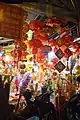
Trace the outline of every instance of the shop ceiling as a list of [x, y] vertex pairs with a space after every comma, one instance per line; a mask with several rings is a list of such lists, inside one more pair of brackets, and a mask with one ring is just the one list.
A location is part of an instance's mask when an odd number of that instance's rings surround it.
[[[20, 6], [21, 8], [22, 6], [24, 10], [29, 13], [28, 18], [27, 20], [29, 21], [37, 16], [35, 15], [38, 14], [43, 14], [41, 15], [46, 14], [48, 16], [56, 16], [61, 18], [65, 18], [69, 20], [75, 21], [78, 25], [79, 29], [80, 27], [80, 0], [63, 0], [65, 1], [61, 0], [31, 0], [33, 1], [29, 0], [24, 0], [20, 1], [18, 0], [18, 2], [22, 3], [20, 4], [14, 4]], [[5, 38], [0, 38], [0, 40], [7, 39]], [[2, 43], [3, 47], [5, 44], [6, 43]], [[7, 40], [6, 40], [7, 44], [9, 41]], [[13, 40], [10, 39], [10, 41], [13, 41]]]
[[[55, 16], [64, 17], [68, 19], [70, 19], [76, 21], [79, 25], [80, 17], [80, 0], [34, 0], [34, 2], [23, 2], [23, 5], [24, 9], [31, 9], [35, 11], [40, 11], [44, 13], [48, 14], [48, 16], [51, 15]], [[22, 0], [24, 1], [26, 0]]]

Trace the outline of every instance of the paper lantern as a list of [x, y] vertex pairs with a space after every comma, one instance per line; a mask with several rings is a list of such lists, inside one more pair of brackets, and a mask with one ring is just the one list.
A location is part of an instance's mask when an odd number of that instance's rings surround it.
[[45, 55], [43, 53], [39, 54], [40, 53], [36, 53], [38, 54], [37, 57], [37, 58], [42, 59], [46, 58], [45, 57]]
[[57, 76], [57, 72], [53, 72], [53, 76]]
[[60, 48], [63, 52], [67, 49], [67, 46], [66, 45], [62, 45]]
[[21, 69], [20, 72], [21, 74], [25, 74], [25, 70], [23, 69]]
[[47, 36], [48, 38], [47, 32], [46, 34], [43, 30], [41, 31], [40, 31], [38, 35], [43, 36], [41, 37], [46, 37]]
[[21, 60], [22, 56], [22, 51], [21, 50], [17, 50], [18, 61], [19, 60]]
[[17, 57], [17, 53], [16, 50], [12, 50], [14, 51], [11, 51], [11, 56], [16, 57]]
[[25, 56], [29, 55], [29, 53], [25, 51], [23, 51], [22, 55]]
[[59, 35], [61, 32], [61, 27], [60, 26], [56, 28], [55, 30]]
[[60, 22], [62, 22], [60, 20], [56, 19], [56, 17], [52, 18], [49, 18], [46, 23], [46, 25], [53, 27], [57, 27], [60, 26]]
[[62, 41], [64, 42], [66, 46], [71, 46], [69, 45], [73, 44], [73, 40], [74, 40], [71, 36], [67, 35], [66, 35], [62, 37]]
[[48, 43], [48, 37], [46, 36], [37, 35], [36, 38], [37, 39], [39, 39], [42, 43], [44, 45]]
[[64, 44], [63, 40], [60, 38], [56, 40], [56, 44], [60, 47]]
[[29, 46], [33, 48], [35, 47], [36, 48], [40, 48], [42, 46], [42, 42], [40, 40], [36, 39], [31, 39], [33, 40], [29, 41]]
[[68, 48], [64, 51], [65, 53], [65, 57], [68, 58], [72, 55], [72, 53]]
[[36, 39], [35, 38], [34, 43], [37, 48], [40, 48], [42, 46], [42, 42], [40, 40]]
[[32, 50], [32, 54], [37, 54], [37, 50], [39, 50], [37, 48], [33, 48]]
[[41, 30], [49, 36], [53, 34], [54, 30], [53, 28], [49, 26], [46, 26]]
[[20, 67], [21, 69], [25, 69], [26, 68], [25, 64], [21, 64]]
[[32, 20], [29, 24], [30, 29], [33, 30], [37, 30], [38, 28], [38, 30], [44, 27], [45, 23], [41, 21], [37, 20]]
[[49, 44], [52, 46], [56, 46], [57, 44], [56, 45], [56, 40], [52, 39], [49, 41]]
[[18, 49], [22, 51], [25, 51], [27, 48], [27, 46], [22, 40], [19, 44], [19, 45]]

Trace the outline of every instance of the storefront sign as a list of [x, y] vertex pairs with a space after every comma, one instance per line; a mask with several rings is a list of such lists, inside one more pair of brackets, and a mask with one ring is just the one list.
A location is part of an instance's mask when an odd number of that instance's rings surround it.
[[6, 4], [0, 3], [0, 37], [4, 37], [14, 39], [21, 39], [21, 33], [23, 25], [23, 21], [24, 11], [23, 9], [17, 6], [13, 5]]

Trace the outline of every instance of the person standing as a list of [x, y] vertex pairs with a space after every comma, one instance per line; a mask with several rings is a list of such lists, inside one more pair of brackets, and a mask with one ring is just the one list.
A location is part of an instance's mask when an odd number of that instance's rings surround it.
[[9, 106], [6, 93], [5, 89], [3, 85], [2, 78], [1, 74], [0, 77], [0, 120], [7, 120], [7, 118], [9, 115]]

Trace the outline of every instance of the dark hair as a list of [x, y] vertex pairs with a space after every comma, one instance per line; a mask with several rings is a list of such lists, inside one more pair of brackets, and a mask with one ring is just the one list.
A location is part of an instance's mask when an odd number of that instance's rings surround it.
[[80, 76], [78, 76], [77, 79], [78, 82], [80, 82]]
[[2, 76], [1, 74], [0, 77], [0, 87], [3, 87]]
[[2, 81], [2, 75], [0, 75], [0, 81]]

